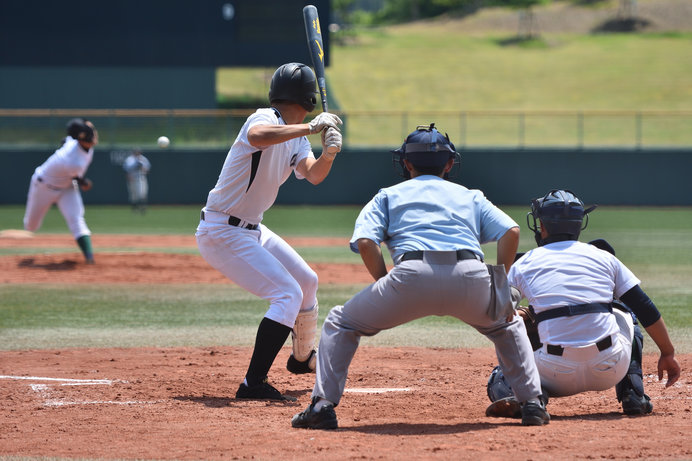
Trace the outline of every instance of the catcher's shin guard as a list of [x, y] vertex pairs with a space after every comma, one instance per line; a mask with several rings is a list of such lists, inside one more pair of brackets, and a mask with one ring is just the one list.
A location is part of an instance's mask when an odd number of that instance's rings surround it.
[[288, 358], [287, 369], [295, 374], [314, 372], [316, 365], [315, 341], [317, 329], [318, 311], [318, 304], [316, 303], [310, 310], [299, 311], [292, 333], [293, 354]]
[[632, 343], [632, 354], [629, 368], [627, 373], [623, 379], [616, 385], [616, 393], [618, 401], [622, 402], [623, 410], [626, 414], [643, 414], [652, 412], [653, 406], [650, 402], [650, 398], [645, 394], [644, 389], [642, 365], [643, 343], [643, 335], [638, 324], [634, 325], [634, 335]]

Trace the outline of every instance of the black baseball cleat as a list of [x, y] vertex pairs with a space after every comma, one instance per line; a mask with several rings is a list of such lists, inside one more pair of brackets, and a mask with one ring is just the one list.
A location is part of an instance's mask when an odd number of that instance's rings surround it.
[[633, 389], [628, 389], [625, 394], [622, 400], [622, 404], [623, 412], [627, 415], [642, 415], [651, 413], [653, 409], [653, 405], [650, 401], [650, 399], [645, 393], [643, 396], [639, 396]]
[[266, 378], [260, 383], [253, 386], [248, 386], [244, 383], [241, 383], [236, 393], [235, 399], [269, 400], [286, 401], [294, 401], [298, 400], [294, 397], [282, 394], [278, 390], [268, 383]]
[[291, 423], [294, 428], [330, 430], [338, 428], [338, 423], [335, 411], [333, 405], [329, 404], [324, 406], [318, 411], [313, 411], [314, 403], [313, 403], [302, 412], [293, 416]]
[[532, 402], [526, 402], [521, 409], [521, 413], [522, 425], [527, 426], [540, 426], [549, 424], [550, 420], [550, 416], [542, 403], [540, 404]]
[[508, 397], [495, 401], [488, 406], [485, 413], [487, 417], [498, 417], [518, 419], [522, 417], [522, 411], [520, 402], [513, 396], [512, 397]]
[[[316, 359], [316, 352], [317, 351], [313, 350], [305, 361], [299, 361], [291, 354], [287, 362], [286, 367], [288, 371], [294, 374], [303, 374], [316, 372], [314, 367]], [[312, 361], [312, 367], [310, 366]]]

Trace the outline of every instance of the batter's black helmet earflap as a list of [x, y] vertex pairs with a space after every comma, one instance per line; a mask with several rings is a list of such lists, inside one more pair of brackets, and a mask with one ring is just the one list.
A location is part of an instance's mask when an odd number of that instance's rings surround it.
[[88, 124], [89, 120], [82, 118], [74, 118], [69, 121], [66, 127], [67, 134], [74, 139], [81, 141], [89, 142], [93, 142], [94, 136], [94, 129]]
[[279, 67], [273, 75], [270, 86], [269, 95], [270, 104], [279, 101], [288, 101], [301, 105], [307, 112], [312, 112], [317, 104], [316, 93], [316, 78], [314, 73], [310, 67], [300, 63], [288, 63]]
[[409, 134], [400, 148], [392, 151], [394, 168], [403, 178], [410, 179], [410, 174], [403, 161], [408, 160], [418, 172], [423, 174], [440, 175], [449, 160], [454, 158], [454, 165], [450, 173], [446, 173], [443, 178], [447, 179], [455, 174], [454, 168], [460, 166], [460, 156], [446, 133], [442, 135], [435, 127], [435, 123], [428, 125], [419, 125], [415, 131]]
[[[578, 240], [581, 231], [588, 226], [588, 214], [598, 206], [594, 205], [585, 209], [583, 202], [579, 199], [569, 190], [554, 189], [547, 193], [544, 197], [532, 200], [531, 210], [527, 215], [527, 226], [533, 231], [538, 247], [553, 242], [568, 240]], [[540, 220], [540, 225], [545, 229], [548, 235], [544, 240], [541, 235], [541, 231], [536, 222]]]

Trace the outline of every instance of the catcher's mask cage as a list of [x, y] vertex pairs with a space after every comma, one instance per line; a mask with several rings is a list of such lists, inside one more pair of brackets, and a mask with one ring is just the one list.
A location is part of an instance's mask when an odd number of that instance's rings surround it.
[[294, 62], [285, 64], [278, 68], [273, 75], [270, 85], [269, 98], [270, 103], [277, 101], [288, 101], [299, 104], [308, 112], [312, 112], [317, 104], [316, 93], [316, 78], [314, 73], [311, 68], [303, 64]]
[[[585, 209], [583, 202], [579, 199], [569, 190], [554, 189], [547, 193], [544, 197], [532, 200], [531, 210], [527, 215], [527, 226], [533, 232], [538, 246], [558, 241], [571, 240], [577, 240], [582, 230], [586, 229], [588, 222], [588, 214], [598, 206], [594, 205]], [[548, 237], [543, 240], [537, 221], [538, 220], [548, 233]]]
[[460, 167], [460, 156], [446, 133], [442, 135], [435, 127], [435, 123], [428, 125], [419, 125], [415, 131], [409, 134], [400, 148], [392, 151], [394, 169], [398, 174], [406, 179], [410, 179], [410, 172], [405, 168], [404, 160], [410, 161], [417, 170], [443, 167], [449, 159], [454, 159], [454, 164], [450, 172], [444, 175], [444, 180], [456, 176]]
[[74, 139], [81, 141], [88, 142], [93, 142], [94, 136], [94, 131], [92, 127], [88, 125], [89, 121], [83, 118], [74, 118], [69, 121], [66, 127], [66, 131], [68, 135]]

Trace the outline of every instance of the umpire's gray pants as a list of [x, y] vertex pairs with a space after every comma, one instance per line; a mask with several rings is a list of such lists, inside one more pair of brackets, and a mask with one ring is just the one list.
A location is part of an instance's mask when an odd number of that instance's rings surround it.
[[321, 397], [338, 404], [344, 391], [349, 366], [357, 349], [361, 336], [372, 336], [381, 331], [430, 315], [451, 315], [472, 326], [494, 343], [498, 360], [517, 398], [522, 402], [541, 394], [540, 380], [529, 339], [522, 320], [516, 315], [510, 323], [503, 319], [493, 321], [486, 313], [490, 295], [490, 278], [485, 264], [477, 260], [456, 261], [456, 254], [452, 252], [426, 252], [423, 260], [409, 260], [396, 265], [387, 275], [357, 294], [342, 306], [336, 306], [329, 313], [322, 328], [318, 351], [315, 386], [312, 397]]

